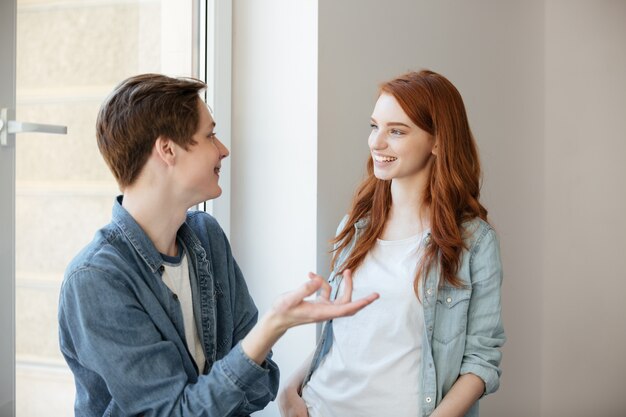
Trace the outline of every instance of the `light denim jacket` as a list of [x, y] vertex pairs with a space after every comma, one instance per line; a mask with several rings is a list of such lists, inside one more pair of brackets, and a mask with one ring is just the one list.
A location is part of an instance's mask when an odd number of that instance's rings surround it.
[[121, 196], [114, 204], [111, 223], [97, 232], [93, 240], [69, 265], [61, 290], [59, 304], [60, 348], [74, 375], [76, 386], [75, 416], [234, 416], [247, 415], [266, 406], [276, 395], [279, 378], [278, 368], [269, 356], [263, 366], [259, 366], [245, 355], [239, 342], [256, 323], [258, 312], [249, 294], [242, 274], [233, 257], [226, 237], [214, 218], [203, 212], [190, 212], [176, 235], [186, 248], [191, 269], [192, 295], [197, 328], [207, 362], [201, 376], [186, 344], [182, 312], [178, 299], [162, 281], [163, 260], [149, 238], [121, 204]]
[[[456, 288], [446, 285], [439, 286], [439, 268], [434, 266], [421, 283], [421, 298], [424, 314], [424, 328], [415, 330], [424, 332], [420, 374], [420, 388], [422, 417], [429, 416], [461, 374], [473, 373], [483, 380], [486, 388], [484, 395], [495, 392], [499, 386], [501, 353], [500, 347], [506, 342], [501, 317], [501, 296], [502, 268], [498, 241], [495, 232], [489, 224], [479, 219], [474, 219], [464, 224], [466, 249], [462, 253], [458, 276], [464, 284], [465, 288]], [[336, 297], [342, 277], [338, 268], [346, 260], [368, 223], [368, 219], [362, 219], [355, 224], [356, 232], [353, 240], [340, 254], [335, 268], [328, 279], [332, 288], [331, 297]], [[302, 385], [307, 383], [325, 355], [329, 352], [333, 339], [332, 320], [324, 325], [311, 365]], [[477, 401], [465, 416], [472, 417], [479, 416]], [[423, 241], [427, 246], [431, 240], [429, 232]], [[346, 216], [337, 230], [342, 231]]]

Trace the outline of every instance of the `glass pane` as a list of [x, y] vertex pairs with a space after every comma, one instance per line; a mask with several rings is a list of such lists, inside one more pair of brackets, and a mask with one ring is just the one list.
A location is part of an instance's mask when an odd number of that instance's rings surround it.
[[[131, 75], [146, 72], [158, 72], [191, 76], [191, 33], [180, 29], [190, 27], [191, 3], [166, 0], [19, 0], [17, 28], [17, 120], [68, 125], [68, 135], [21, 134], [16, 142], [16, 381], [17, 417], [73, 415], [74, 388], [73, 379], [59, 351], [57, 332], [57, 307], [59, 291], [66, 265], [92, 237], [95, 231], [109, 220], [111, 207], [118, 188], [99, 154], [95, 139], [95, 120], [100, 103], [118, 82]], [[172, 41], [182, 31], [190, 41], [172, 48]]]

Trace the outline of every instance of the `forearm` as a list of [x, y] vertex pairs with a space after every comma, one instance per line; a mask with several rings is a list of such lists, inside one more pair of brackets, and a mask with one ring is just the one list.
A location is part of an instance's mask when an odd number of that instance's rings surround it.
[[263, 364], [272, 347], [286, 331], [287, 327], [281, 324], [275, 314], [271, 312], [264, 315], [243, 339], [241, 345], [244, 352], [248, 357], [258, 364]]
[[295, 391], [298, 395], [302, 395], [301, 394], [300, 390], [307, 372], [309, 368], [315, 352], [313, 350], [307, 357], [304, 361], [294, 372], [290, 377], [287, 382], [284, 389], [285, 390]]
[[307, 406], [301, 396], [301, 387], [309, 367], [314, 354], [314, 350], [302, 364], [290, 377], [279, 393], [278, 398], [278, 405], [281, 415], [285, 417], [301, 417], [308, 416]]
[[482, 379], [473, 374], [469, 373], [460, 376], [449, 391], [445, 396], [430, 417], [463, 417], [472, 406], [483, 394], [485, 390], [485, 385]]

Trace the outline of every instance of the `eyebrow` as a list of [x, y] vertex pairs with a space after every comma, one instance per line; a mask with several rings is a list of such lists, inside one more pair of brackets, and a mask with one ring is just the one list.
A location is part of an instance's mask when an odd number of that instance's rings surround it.
[[[410, 128], [410, 126], [404, 123], [398, 122], [391, 122], [386, 125], [388, 126], [402, 126], [408, 128]], [[373, 118], [371, 118], [371, 121], [375, 123], [379, 123]]]

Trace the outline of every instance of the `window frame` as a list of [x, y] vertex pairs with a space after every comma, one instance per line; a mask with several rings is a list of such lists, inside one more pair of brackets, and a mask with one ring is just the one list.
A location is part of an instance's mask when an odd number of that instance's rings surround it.
[[[196, 77], [207, 83], [207, 90], [205, 94], [205, 100], [210, 107], [215, 120], [217, 124], [216, 129], [220, 140], [229, 150], [231, 146], [232, 120], [231, 116], [232, 96], [232, 0], [194, 0], [198, 5], [193, 9], [198, 12], [194, 20], [200, 31], [204, 30], [205, 36], [204, 41], [199, 35], [200, 42], [196, 47], [195, 59], [198, 64], [193, 66], [198, 72]], [[230, 237], [231, 199], [231, 177], [230, 158], [226, 158], [223, 162], [220, 172], [220, 185], [222, 189], [222, 195], [218, 198], [204, 203], [203, 209], [213, 215], [219, 222], [227, 237]]]

